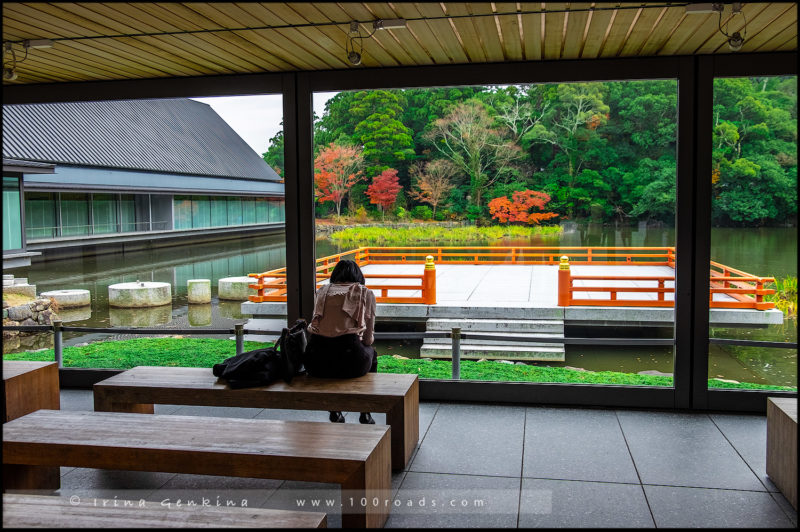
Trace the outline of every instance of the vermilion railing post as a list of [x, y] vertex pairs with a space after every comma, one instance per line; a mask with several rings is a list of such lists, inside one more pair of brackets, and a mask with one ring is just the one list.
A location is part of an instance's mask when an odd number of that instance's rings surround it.
[[436, 273], [433, 255], [428, 255], [426, 258], [422, 287], [422, 298], [424, 304], [432, 305], [436, 305]]
[[571, 294], [570, 292], [571, 284], [569, 262], [568, 256], [561, 256], [558, 275], [558, 306], [570, 306]]
[[659, 279], [658, 284], [659, 291], [658, 294], [658, 300], [660, 301], [664, 301], [665, 299], [665, 295], [663, 291], [660, 290], [664, 288], [665, 288], [665, 282], [663, 279]]

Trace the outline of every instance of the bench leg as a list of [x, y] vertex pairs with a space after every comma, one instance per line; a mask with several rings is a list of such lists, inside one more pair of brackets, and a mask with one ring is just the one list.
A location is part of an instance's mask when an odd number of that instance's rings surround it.
[[388, 433], [381, 441], [367, 460], [364, 466], [352, 474], [342, 485], [342, 528], [383, 528], [392, 506], [391, 487], [391, 460], [390, 437]]
[[16, 491], [36, 491], [40, 490], [53, 491], [60, 489], [60, 467], [56, 466], [37, 466], [13, 464], [3, 464], [3, 491], [13, 490]]
[[419, 411], [418, 382], [415, 382], [409, 393], [386, 414], [387, 425], [391, 426], [392, 444], [392, 469], [399, 470], [406, 467], [418, 442], [419, 434]]
[[95, 390], [94, 393], [94, 410], [97, 412], [122, 412], [131, 413], [154, 414], [154, 404], [149, 404], [135, 403], [114, 401]]

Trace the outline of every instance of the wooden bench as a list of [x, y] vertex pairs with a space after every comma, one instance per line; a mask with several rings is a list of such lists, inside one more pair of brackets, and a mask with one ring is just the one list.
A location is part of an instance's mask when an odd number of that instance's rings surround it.
[[[58, 364], [54, 362], [20, 361], [4, 361], [2, 369], [3, 375], [3, 423], [20, 417], [40, 409], [60, 409], [60, 394]], [[58, 489], [60, 480], [60, 468], [56, 467], [42, 468], [29, 473], [38, 477], [30, 480], [47, 489]]]
[[3, 423], [40, 409], [60, 409], [60, 398], [58, 366], [55, 362], [4, 361], [2, 366], [3, 378]]
[[766, 473], [796, 510], [798, 502], [797, 423], [797, 398], [767, 398], [767, 442]]
[[[61, 466], [121, 470], [183, 473], [334, 483], [342, 486], [342, 527], [383, 527], [391, 508], [390, 428], [386, 426], [191, 416], [40, 410], [4, 424], [3, 431], [4, 490], [28, 490], [41, 488], [28, 482], [29, 472], [43, 466]], [[389, 501], [388, 504], [361, 504], [365, 500]]]
[[230, 389], [225, 381], [217, 379], [208, 368], [192, 368], [139, 366], [94, 384], [94, 410], [99, 411], [154, 413], [153, 404], [166, 404], [312, 410], [385, 412], [387, 423], [391, 428], [392, 469], [402, 469], [407, 465], [418, 441], [419, 429], [419, 387], [417, 375], [371, 373], [355, 379], [328, 379], [305, 376], [294, 377], [290, 385], [281, 380], [267, 386], [241, 389]]
[[227, 528], [327, 528], [327, 518], [325, 513], [220, 506], [166, 507], [156, 502], [127, 501], [114, 499], [106, 500], [89, 499], [85, 500], [51, 496], [3, 494], [3, 528]]

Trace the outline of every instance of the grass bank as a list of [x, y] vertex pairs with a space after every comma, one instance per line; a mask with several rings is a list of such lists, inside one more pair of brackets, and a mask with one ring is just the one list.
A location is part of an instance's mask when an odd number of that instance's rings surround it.
[[491, 242], [505, 238], [525, 238], [537, 235], [557, 234], [563, 231], [560, 226], [536, 226], [532, 227], [518, 226], [493, 226], [483, 227], [469, 226], [448, 228], [434, 225], [421, 225], [414, 227], [397, 228], [383, 227], [353, 227], [332, 233], [329, 238], [341, 244], [347, 244], [370, 245], [374, 244], [397, 245], [407, 245], [421, 243], [428, 243], [433, 241], [443, 243], [463, 243], [481, 241]]
[[[231, 340], [196, 338], [166, 337], [97, 342], [83, 346], [65, 347], [63, 354], [64, 367], [127, 369], [140, 365], [195, 367], [210, 367], [233, 355], [235, 351], [235, 342]], [[673, 385], [672, 377], [632, 374], [608, 371], [596, 372], [563, 368], [509, 364], [493, 361], [480, 362], [464, 360], [461, 364], [461, 376], [462, 380], [529, 382], [545, 382], [655, 386], [668, 387]], [[447, 360], [430, 360], [398, 358], [387, 355], [379, 357], [378, 371], [384, 373], [411, 373], [427, 379], [451, 379], [451, 363]], [[715, 388], [759, 389], [797, 391], [792, 387], [726, 382], [716, 379], [709, 379], [709, 386]], [[4, 360], [54, 361], [53, 349], [39, 351], [4, 355]], [[244, 350], [259, 349], [267, 344], [255, 342], [244, 342]]]

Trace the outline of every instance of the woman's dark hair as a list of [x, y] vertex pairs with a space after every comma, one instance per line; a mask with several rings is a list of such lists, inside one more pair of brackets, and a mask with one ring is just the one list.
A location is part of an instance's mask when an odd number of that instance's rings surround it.
[[352, 260], [340, 260], [336, 265], [331, 275], [330, 280], [331, 283], [351, 283], [356, 282], [362, 285], [365, 285], [365, 279], [357, 263]]

